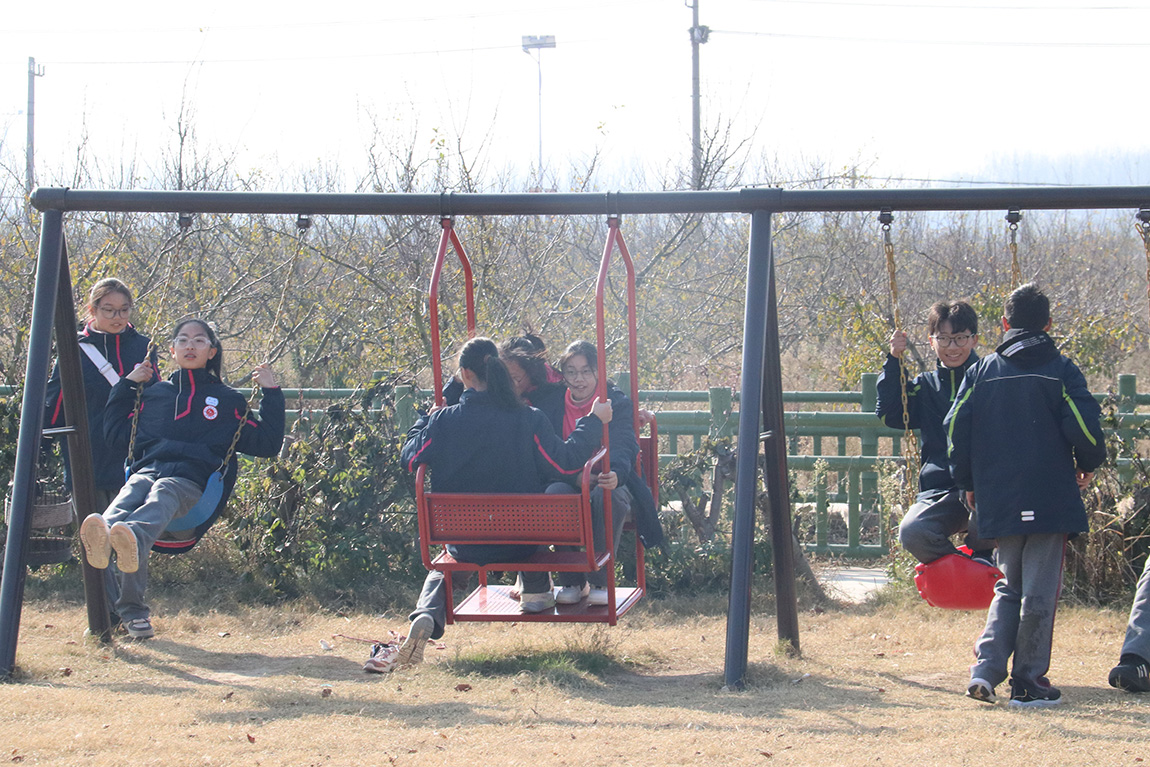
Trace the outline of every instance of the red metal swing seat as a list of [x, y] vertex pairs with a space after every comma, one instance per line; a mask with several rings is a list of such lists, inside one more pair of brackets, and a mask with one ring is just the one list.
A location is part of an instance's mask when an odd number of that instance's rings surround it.
[[[645, 592], [645, 550], [640, 536], [635, 533], [636, 587], [616, 587], [613, 542], [608, 535], [606, 551], [596, 552], [593, 545], [590, 494], [591, 467], [601, 460], [609, 464], [609, 436], [604, 425], [603, 448], [583, 466], [580, 494], [481, 494], [433, 492], [425, 490], [426, 466], [417, 467], [416, 494], [421, 553], [426, 568], [444, 572], [447, 597], [446, 622], [474, 621], [599, 622], [615, 625], [618, 617], [635, 605]], [[604, 284], [612, 252], [617, 247], [627, 270], [629, 365], [631, 372], [631, 398], [640, 453], [636, 463], [658, 506], [658, 425], [651, 419], [649, 436], [639, 436], [637, 385], [637, 345], [634, 267], [616, 216], [608, 219], [608, 234], [596, 287], [599, 397], [606, 398]], [[608, 605], [588, 606], [586, 598], [576, 605], [560, 605], [539, 613], [521, 613], [519, 599], [511, 597], [512, 586], [489, 584], [489, 573], [522, 571], [591, 572], [606, 568]], [[450, 217], [440, 219], [443, 230], [429, 286], [429, 310], [433, 380], [443, 381], [438, 316], [438, 286], [448, 247], [457, 254], [463, 274], [468, 334], [474, 337], [476, 326], [471, 267]], [[458, 561], [443, 548], [448, 544], [530, 544], [545, 547], [525, 561], [478, 564]], [[456, 573], [478, 573], [479, 586], [456, 606], [452, 593], [452, 575]], [[605, 530], [612, 528], [610, 494], [604, 495]], [[584, 551], [554, 551], [559, 546], [581, 547]], [[442, 389], [435, 389], [436, 404], [443, 404]], [[628, 520], [623, 530], [634, 530], [634, 523]]]

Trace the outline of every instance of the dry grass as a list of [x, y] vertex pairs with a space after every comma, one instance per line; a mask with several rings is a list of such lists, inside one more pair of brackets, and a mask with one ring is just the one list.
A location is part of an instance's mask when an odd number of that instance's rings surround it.
[[754, 617], [747, 690], [722, 691], [725, 616], [689, 614], [654, 602], [637, 609], [616, 628], [527, 624], [457, 624], [421, 666], [378, 677], [361, 672], [367, 646], [335, 635], [378, 637], [405, 627], [403, 616], [342, 616], [282, 607], [195, 613], [161, 604], [155, 640], [102, 646], [83, 639], [84, 613], [77, 604], [32, 600], [24, 607], [16, 684], [0, 686], [0, 760], [30, 764], [143, 765], [466, 764], [470, 765], [747, 764], [1065, 765], [1150, 763], [1150, 698], [1120, 693], [1106, 686], [1106, 673], [1117, 657], [1125, 616], [1112, 611], [1067, 608], [1060, 614], [1051, 679], [1064, 690], [1065, 706], [1037, 711], [979, 704], [962, 697], [971, 643], [981, 628], [982, 617], [897, 603], [804, 614], [801, 619], [803, 658], [777, 655], [773, 617]]

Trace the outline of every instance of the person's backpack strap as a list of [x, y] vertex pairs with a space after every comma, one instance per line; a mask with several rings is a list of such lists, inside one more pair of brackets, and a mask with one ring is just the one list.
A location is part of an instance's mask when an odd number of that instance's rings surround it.
[[109, 383], [110, 385], [114, 386], [120, 381], [120, 377], [107, 359], [91, 344], [85, 343], [78, 344], [82, 351], [86, 354], [97, 369]]

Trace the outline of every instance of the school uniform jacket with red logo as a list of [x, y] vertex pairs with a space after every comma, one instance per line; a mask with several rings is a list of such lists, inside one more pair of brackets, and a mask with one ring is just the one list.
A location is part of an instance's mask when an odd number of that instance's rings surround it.
[[[253, 413], [245, 417], [246, 399], [240, 392], [224, 384], [204, 369], [188, 370], [179, 369], [165, 381], [147, 387], [142, 396], [136, 440], [130, 469], [160, 477], [181, 477], [205, 486], [209, 476], [221, 466], [237, 429], [244, 423], [235, 451], [255, 456], [271, 457], [277, 455], [283, 443], [285, 418], [284, 396], [280, 388], [264, 388], [258, 416]], [[127, 448], [135, 415], [136, 384], [126, 378], [113, 388], [107, 404], [105, 435], [110, 444]], [[234, 482], [236, 458], [232, 455], [227, 478]]]

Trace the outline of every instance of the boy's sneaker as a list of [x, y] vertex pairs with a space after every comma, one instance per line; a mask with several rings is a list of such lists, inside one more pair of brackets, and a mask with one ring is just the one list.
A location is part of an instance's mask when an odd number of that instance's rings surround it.
[[1123, 656], [1119, 664], [1112, 669], [1109, 674], [1109, 682], [1110, 686], [1129, 692], [1150, 692], [1150, 664], [1136, 657]]
[[389, 672], [396, 666], [400, 650], [394, 643], [377, 643], [372, 646], [370, 655], [363, 667], [364, 672], [379, 673]]
[[117, 566], [122, 573], [135, 573], [139, 566], [139, 555], [137, 538], [131, 528], [122, 522], [117, 522], [110, 527], [108, 538], [112, 549], [116, 552]]
[[1011, 698], [1009, 702], [1009, 706], [1041, 707], [1057, 705], [1061, 703], [1061, 693], [1057, 688], [1050, 686], [1028, 686], [1011, 679]]
[[555, 597], [555, 603], [566, 605], [578, 604], [581, 600], [589, 595], [590, 589], [589, 583], [585, 582], [580, 586], [571, 585], [561, 587]]
[[435, 624], [431, 615], [424, 613], [419, 615], [413, 620], [407, 637], [398, 651], [396, 659], [396, 665], [404, 666], [418, 664], [422, 662], [426, 645], [434, 630]]
[[606, 588], [590, 588], [587, 599], [588, 605], [595, 606], [606, 606], [608, 603], [608, 592]]
[[81, 524], [79, 534], [88, 564], [92, 567], [98, 569], [106, 569], [109, 564], [111, 550], [109, 536], [109, 528], [106, 521], [101, 514], [94, 513], [87, 516]]
[[966, 696], [979, 701], [991, 704], [997, 702], [993, 685], [981, 678], [972, 678], [966, 690]]
[[139, 618], [130, 620], [123, 624], [130, 638], [141, 639], [154, 637], [154, 630], [148, 618]]

